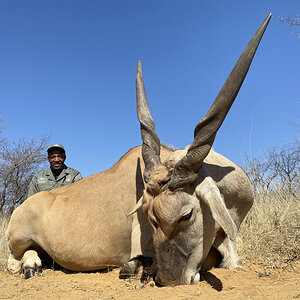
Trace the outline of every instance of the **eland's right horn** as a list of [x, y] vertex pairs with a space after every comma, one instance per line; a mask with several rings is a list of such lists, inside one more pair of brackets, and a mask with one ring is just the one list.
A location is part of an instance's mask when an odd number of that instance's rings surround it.
[[169, 189], [173, 190], [179, 187], [189, 184], [195, 180], [205, 158], [208, 154], [211, 148], [218, 130], [223, 122], [238, 93], [250, 66], [261, 39], [271, 18], [271, 14], [269, 14], [252, 38], [238, 60], [208, 112], [202, 120], [196, 125], [194, 132], [194, 140], [187, 153], [175, 166], [168, 187]]

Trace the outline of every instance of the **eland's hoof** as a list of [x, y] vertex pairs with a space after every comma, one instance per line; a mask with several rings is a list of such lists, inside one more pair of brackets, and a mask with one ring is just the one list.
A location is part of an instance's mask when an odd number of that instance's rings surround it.
[[136, 274], [137, 262], [135, 261], [130, 261], [124, 265], [121, 269], [119, 273], [119, 279], [126, 279], [131, 277], [135, 275]]
[[34, 276], [35, 274], [35, 270], [33, 269], [26, 269], [28, 270], [24, 270], [24, 275], [25, 279], [28, 279]]

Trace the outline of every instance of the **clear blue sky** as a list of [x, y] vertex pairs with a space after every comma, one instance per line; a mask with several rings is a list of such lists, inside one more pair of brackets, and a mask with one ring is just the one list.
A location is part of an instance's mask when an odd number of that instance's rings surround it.
[[135, 104], [135, 76], [137, 60], [141, 59], [148, 100], [156, 125], [157, 132], [162, 142], [179, 147], [184, 147], [192, 142], [194, 127], [206, 113], [238, 58], [250, 39], [270, 11], [273, 17], [259, 47], [251, 67], [238, 96], [217, 137], [214, 146], [216, 150], [235, 162], [241, 162], [250, 149], [255, 156], [265, 153], [269, 148], [293, 142], [300, 130], [290, 123], [299, 123], [300, 101], [300, 39], [295, 35], [300, 29], [279, 22], [279, 16], [300, 14], [300, 0], [205, 1], [201, 0], [129, 1], [119, 0], [101, 1], [81, 0], [42, 1], [38, 0], [1, 0], [0, 5], [0, 89], [1, 108], [0, 118], [5, 120], [4, 136], [11, 140], [38, 138], [50, 134], [52, 142], [62, 143], [67, 149], [67, 164], [81, 171], [84, 177], [109, 168], [129, 149], [141, 143]]

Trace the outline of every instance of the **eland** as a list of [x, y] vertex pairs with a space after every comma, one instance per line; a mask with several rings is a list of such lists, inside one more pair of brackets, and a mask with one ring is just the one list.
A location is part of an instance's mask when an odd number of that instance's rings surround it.
[[232, 269], [238, 265], [236, 240], [239, 227], [253, 203], [253, 194], [248, 178], [240, 168], [211, 148], [218, 131], [239, 91], [271, 16], [270, 14], [257, 31], [240, 57], [205, 117], [195, 126], [193, 143], [184, 149], [174, 150], [161, 145], [158, 137], [155, 132], [155, 125], [148, 106], [140, 61], [137, 68], [136, 81], [137, 112], [140, 123], [143, 145], [130, 150], [111, 168], [67, 186], [34, 195], [24, 201], [13, 213], [6, 233], [10, 254], [8, 261], [8, 267], [12, 274], [23, 271], [26, 279], [41, 271], [43, 254], [47, 254], [57, 263], [67, 269], [75, 271], [88, 271], [105, 269], [110, 266], [122, 266], [119, 277], [123, 278], [130, 274], [134, 274], [141, 265], [146, 266], [150, 265], [156, 274], [155, 280], [158, 285], [191, 284], [199, 281], [199, 272], [217, 266]]

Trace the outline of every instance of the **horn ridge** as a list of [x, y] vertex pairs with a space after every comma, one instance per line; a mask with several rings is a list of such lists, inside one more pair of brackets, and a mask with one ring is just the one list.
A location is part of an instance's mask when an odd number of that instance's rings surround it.
[[203, 161], [208, 154], [211, 148], [218, 130], [222, 124], [238, 93], [249, 69], [254, 56], [263, 35], [271, 18], [271, 14], [269, 14], [256, 32], [239, 58], [216, 98], [205, 117], [196, 125], [194, 132], [194, 140], [187, 153], [174, 167], [169, 185], [171, 190], [184, 186], [194, 181], [202, 165]]
[[145, 165], [144, 176], [145, 181], [148, 182], [148, 173], [151, 168], [155, 165], [161, 164], [160, 157], [160, 141], [155, 131], [155, 126], [154, 121], [149, 108], [144, 85], [142, 71], [141, 62], [139, 59], [138, 62], [136, 77], [136, 93], [137, 113], [140, 124], [141, 130], [141, 134], [143, 143], [142, 148], [142, 154]]

